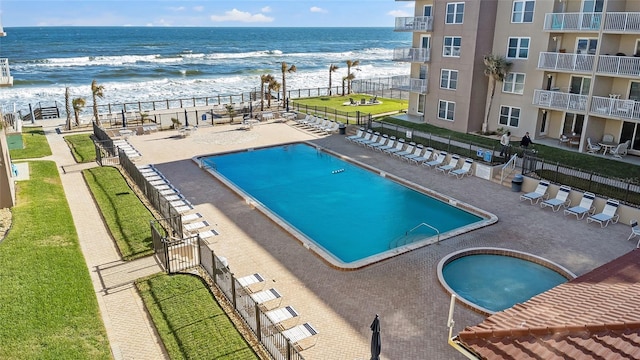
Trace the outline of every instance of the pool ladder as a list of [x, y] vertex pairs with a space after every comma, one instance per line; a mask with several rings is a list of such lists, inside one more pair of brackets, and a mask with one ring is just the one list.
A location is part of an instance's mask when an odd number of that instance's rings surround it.
[[398, 247], [402, 245], [406, 245], [408, 243], [404, 243], [400, 242], [404, 239], [407, 239], [407, 236], [419, 228], [423, 227], [427, 227], [435, 231], [437, 236], [437, 240], [436, 243], [440, 243], [440, 231], [436, 228], [424, 222], [417, 225], [413, 228], [407, 231], [406, 231], [404, 235], [398, 238], [391, 241], [389, 245], [389, 249], [392, 249]]

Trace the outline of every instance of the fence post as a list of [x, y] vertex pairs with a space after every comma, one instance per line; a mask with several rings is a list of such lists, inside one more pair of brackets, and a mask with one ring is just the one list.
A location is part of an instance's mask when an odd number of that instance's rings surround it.
[[235, 283], [235, 278], [233, 273], [230, 273], [231, 282], [232, 298], [232, 302], [234, 309], [238, 310], [237, 309], [236, 290]]
[[216, 270], [217, 272], [216, 261], [215, 262], [216, 257], [215, 254], [213, 250], [211, 250], [212, 265], [212, 274], [213, 282], [216, 287], [218, 286], [217, 283]]
[[285, 338], [287, 342], [286, 351], [286, 360], [291, 360], [292, 356], [291, 355], [292, 351], [291, 347], [291, 343]]
[[592, 178], [593, 178], [594, 173], [592, 172], [591, 171], [590, 175], [588, 187], [588, 191], [591, 191]]
[[558, 183], [558, 179], [559, 168], [559, 164], [561, 163], [557, 162], [556, 165], [555, 177], [554, 182], [557, 183]]
[[261, 336], [262, 334], [260, 320], [260, 311], [258, 303], [254, 303], [255, 310], [256, 330], [256, 335], [259, 342], [261, 342]]

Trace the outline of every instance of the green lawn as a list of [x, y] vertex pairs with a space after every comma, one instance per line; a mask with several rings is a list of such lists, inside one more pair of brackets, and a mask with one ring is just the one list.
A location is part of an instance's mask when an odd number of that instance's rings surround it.
[[30, 180], [17, 182], [17, 204], [13, 209], [13, 225], [6, 238], [0, 244], [0, 359], [112, 359], [104, 327], [101, 319], [93, 286], [79, 244], [71, 213], [66, 200], [55, 163], [47, 161], [30, 162]]
[[70, 148], [75, 160], [79, 163], [83, 163], [92, 162], [96, 160], [96, 154], [94, 144], [91, 138], [91, 134], [77, 134], [65, 136], [64, 138]]
[[199, 277], [184, 274], [172, 275], [161, 274], [137, 281], [136, 285], [171, 359], [208, 359], [231, 360], [249, 360], [258, 358], [213, 297], [205, 283]]
[[325, 107], [344, 112], [353, 112], [357, 111], [374, 114], [372, 115], [394, 112], [398, 112], [408, 107], [408, 101], [406, 100], [386, 98], [376, 98], [382, 103], [374, 105], [357, 105], [359, 106], [344, 105], [344, 103], [349, 103], [350, 98], [357, 102], [360, 102], [362, 98], [368, 101], [373, 97], [370, 95], [353, 94], [346, 96], [326, 96], [297, 99], [292, 102], [296, 105], [304, 105], [310, 107], [316, 107], [321, 108]]
[[82, 172], [96, 201], [109, 230], [115, 240], [123, 259], [130, 260], [153, 254], [149, 221], [154, 219], [152, 213], [147, 209], [127, 183], [117, 168], [110, 167], [96, 167]]
[[23, 127], [23, 133], [22, 137], [24, 145], [24, 149], [18, 149], [10, 150], [10, 155], [12, 160], [28, 159], [33, 158], [39, 158], [51, 155], [52, 153], [42, 127]]

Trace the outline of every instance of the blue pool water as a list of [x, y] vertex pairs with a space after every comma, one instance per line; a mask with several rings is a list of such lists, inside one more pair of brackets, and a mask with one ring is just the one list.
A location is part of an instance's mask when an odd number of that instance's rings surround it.
[[[269, 209], [279, 217], [343, 263], [351, 263], [389, 250], [415, 240], [401, 237], [421, 222], [431, 224], [443, 233], [485, 220], [481, 217], [450, 205], [402, 185], [305, 144], [288, 145], [214, 156], [201, 159], [204, 163]], [[411, 234], [421, 239], [434, 236], [434, 232], [426, 227], [421, 227]]]
[[448, 286], [460, 296], [468, 301], [494, 312], [509, 308], [518, 303], [524, 302], [537, 295], [567, 281], [565, 277], [553, 270], [541, 265], [522, 259], [509, 256], [486, 254], [475, 254], [458, 258], [446, 264], [442, 270], [442, 275]]

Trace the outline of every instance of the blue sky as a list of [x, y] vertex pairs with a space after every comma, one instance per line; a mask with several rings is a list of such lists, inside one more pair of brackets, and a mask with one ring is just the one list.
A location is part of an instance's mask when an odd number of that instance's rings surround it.
[[217, 27], [394, 27], [394, 17], [405, 16], [413, 16], [414, 1], [376, 0], [241, 0], [229, 1], [207, 0], [38, 0], [1, 0], [0, 9], [3, 27], [34, 26], [177, 26]]

